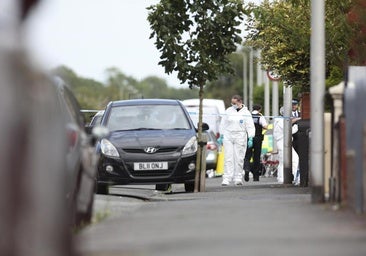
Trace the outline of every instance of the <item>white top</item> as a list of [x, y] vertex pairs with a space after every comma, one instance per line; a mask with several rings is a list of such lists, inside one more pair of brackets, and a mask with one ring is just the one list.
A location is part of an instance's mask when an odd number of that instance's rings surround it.
[[220, 127], [220, 131], [225, 137], [225, 134], [233, 132], [247, 132], [249, 138], [250, 137], [254, 137], [255, 135], [255, 128], [251, 113], [250, 113], [248, 109], [243, 104], [243, 107], [238, 111], [232, 107], [227, 108], [221, 122]]
[[293, 111], [292, 112], [292, 117], [300, 117], [299, 111], [297, 110]]
[[[282, 117], [278, 117], [280, 118], [275, 118], [273, 128], [273, 136], [276, 141], [282, 140], [284, 136], [284, 118]], [[299, 125], [295, 124], [293, 125], [292, 126], [292, 134], [296, 133], [298, 130], [298, 126]]]

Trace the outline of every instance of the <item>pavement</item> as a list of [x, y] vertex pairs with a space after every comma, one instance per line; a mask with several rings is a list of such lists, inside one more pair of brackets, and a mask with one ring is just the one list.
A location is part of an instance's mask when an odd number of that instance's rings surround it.
[[111, 196], [96, 196], [94, 213], [99, 215], [101, 211], [108, 211], [107, 217], [81, 230], [75, 237], [75, 243], [81, 256], [154, 255], [204, 255], [231, 255], [290, 255], [303, 256], [313, 255], [366, 256], [366, 216], [355, 214], [347, 208], [326, 204], [312, 204], [311, 199], [310, 188], [279, 184], [271, 177], [261, 177], [259, 182], [248, 181], [242, 186], [221, 187], [221, 177], [206, 179], [206, 191], [197, 193], [185, 193], [182, 184], [173, 184], [173, 194], [156, 193], [153, 186], [119, 186], [111, 189]]

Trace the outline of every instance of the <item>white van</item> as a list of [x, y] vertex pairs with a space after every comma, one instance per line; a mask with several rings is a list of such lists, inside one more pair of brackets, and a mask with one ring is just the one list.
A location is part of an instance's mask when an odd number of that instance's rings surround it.
[[[225, 114], [226, 108], [223, 100], [219, 99], [203, 99], [203, 105], [214, 106], [216, 106], [221, 116]], [[188, 99], [182, 101], [183, 105], [187, 105], [194, 106], [192, 105], [199, 106], [199, 99]]]
[[[219, 129], [221, 118], [221, 116], [225, 113], [225, 109], [224, 102], [220, 100], [208, 99], [204, 99], [202, 107], [203, 107], [203, 112], [202, 121], [209, 125], [209, 130], [212, 130], [218, 138], [220, 135]], [[188, 100], [183, 100], [182, 103], [186, 108], [193, 122], [197, 128], [198, 123], [199, 105], [199, 99], [190, 99]]]

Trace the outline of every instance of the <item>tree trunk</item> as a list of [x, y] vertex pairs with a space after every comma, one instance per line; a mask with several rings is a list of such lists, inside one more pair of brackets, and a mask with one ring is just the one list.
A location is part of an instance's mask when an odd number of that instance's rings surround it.
[[202, 189], [204, 186], [204, 178], [202, 182], [202, 177], [201, 179], [202, 175], [201, 176], [202, 171], [206, 171], [202, 169], [202, 158], [203, 158], [202, 154], [203, 150], [202, 131], [202, 105], [204, 93], [203, 88], [203, 84], [199, 86], [199, 101], [200, 101], [199, 105], [199, 109], [198, 130], [198, 144], [197, 155], [196, 166], [195, 181], [195, 185], [194, 192], [203, 192]]

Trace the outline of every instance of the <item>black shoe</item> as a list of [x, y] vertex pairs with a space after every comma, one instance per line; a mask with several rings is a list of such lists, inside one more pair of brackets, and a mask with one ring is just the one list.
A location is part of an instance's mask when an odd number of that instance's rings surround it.
[[245, 171], [244, 179], [247, 183], [249, 180], [249, 171]]
[[254, 176], [253, 179], [253, 181], [259, 181], [259, 176]]

